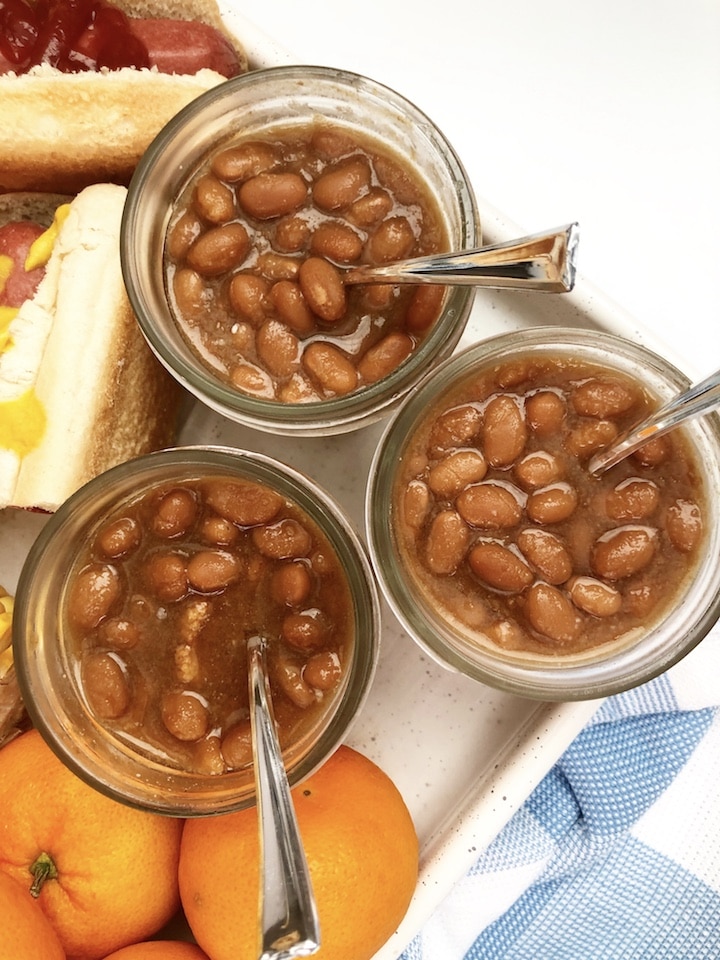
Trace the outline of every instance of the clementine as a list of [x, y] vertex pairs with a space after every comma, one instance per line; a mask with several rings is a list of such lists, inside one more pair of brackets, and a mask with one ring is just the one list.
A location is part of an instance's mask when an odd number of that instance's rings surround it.
[[4, 960], [65, 960], [65, 953], [57, 935], [40, 907], [30, 899], [19, 883], [6, 874], [0, 872], [0, 901], [2, 905], [2, 919], [0, 923], [0, 957]]
[[208, 960], [207, 955], [197, 946], [189, 942], [156, 940], [154, 941], [145, 941], [124, 947], [107, 956], [104, 960]]
[[[321, 946], [316, 956], [322, 960], [369, 960], [391, 935], [407, 911], [418, 878], [418, 841], [412, 818], [396, 785], [377, 765], [359, 753], [344, 745], [313, 775], [293, 789], [293, 800], [310, 872], [320, 922]], [[213, 960], [256, 960], [258, 953], [259, 844], [256, 808], [217, 817], [186, 821], [183, 831], [179, 871], [181, 897], [185, 914], [196, 940]]]
[[22, 885], [30, 902], [34, 896], [54, 927], [67, 954], [80, 960], [95, 960], [120, 947], [151, 936], [169, 920], [179, 907], [177, 872], [182, 822], [131, 808], [108, 798], [82, 781], [59, 760], [34, 729], [13, 740], [0, 751], [0, 870]]

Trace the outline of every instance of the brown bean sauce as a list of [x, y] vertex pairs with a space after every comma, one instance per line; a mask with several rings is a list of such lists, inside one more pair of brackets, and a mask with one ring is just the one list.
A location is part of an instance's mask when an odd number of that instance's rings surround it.
[[305, 512], [275, 491], [256, 483], [219, 477], [154, 487], [106, 518], [70, 574], [66, 616], [78, 680], [91, 711], [123, 741], [163, 763], [193, 772], [219, 774], [251, 763], [246, 638], [259, 633], [267, 637], [271, 692], [282, 747], [298, 740], [332, 703], [345, 675], [353, 641], [353, 614], [348, 583], [332, 545]]
[[394, 527], [401, 554], [422, 588], [451, 620], [506, 649], [544, 654], [572, 654], [594, 648], [661, 617], [695, 564], [702, 535], [702, 484], [689, 446], [678, 432], [655, 440], [596, 479], [586, 471], [587, 460], [627, 427], [658, 406], [637, 381], [583, 361], [559, 358], [529, 359], [506, 363], [469, 377], [431, 410], [404, 454], [394, 494]]
[[214, 153], [178, 199], [169, 224], [165, 255], [165, 274], [171, 308], [181, 334], [201, 361], [219, 378], [247, 395], [290, 403], [312, 402], [351, 393], [386, 376], [410, 356], [439, 316], [446, 292], [443, 286], [344, 285], [341, 270], [362, 263], [381, 263], [448, 250], [448, 237], [434, 198], [417, 173], [376, 142], [340, 126], [319, 123], [266, 141], [255, 139], [228, 143]]

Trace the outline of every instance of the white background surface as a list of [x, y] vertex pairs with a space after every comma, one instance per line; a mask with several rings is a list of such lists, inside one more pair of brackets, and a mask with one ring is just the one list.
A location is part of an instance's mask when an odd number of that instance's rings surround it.
[[720, 366], [720, 6], [719, 0], [687, 0], [680, 6], [667, 0], [493, 0], [363, 0], [355, 3], [336, 0], [275, 0], [240, 8], [245, 16], [304, 61], [357, 71], [389, 85], [413, 101], [443, 129], [464, 162], [476, 191], [529, 233], [576, 219], [581, 225], [578, 270], [669, 345], [690, 377], [704, 376]]

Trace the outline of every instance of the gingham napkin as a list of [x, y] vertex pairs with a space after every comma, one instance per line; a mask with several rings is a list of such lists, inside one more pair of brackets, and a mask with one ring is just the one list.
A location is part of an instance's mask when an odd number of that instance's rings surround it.
[[720, 957], [720, 631], [716, 628], [691, 655], [664, 675], [632, 691], [608, 699], [529, 798], [402, 955], [404, 960], [637, 960], [716, 960]]

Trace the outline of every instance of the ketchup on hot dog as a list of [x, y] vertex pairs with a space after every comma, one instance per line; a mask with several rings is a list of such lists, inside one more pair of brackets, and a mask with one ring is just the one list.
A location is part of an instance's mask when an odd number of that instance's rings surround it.
[[103, 0], [40, 0], [32, 5], [24, 0], [0, 0], [0, 73], [23, 73], [39, 63], [46, 63], [63, 72], [96, 71], [105, 68], [110, 69], [155, 67], [159, 72], [192, 74], [203, 68], [209, 68], [226, 77], [235, 76], [240, 70], [238, 55], [227, 38], [212, 27], [195, 21], [132, 18]]

